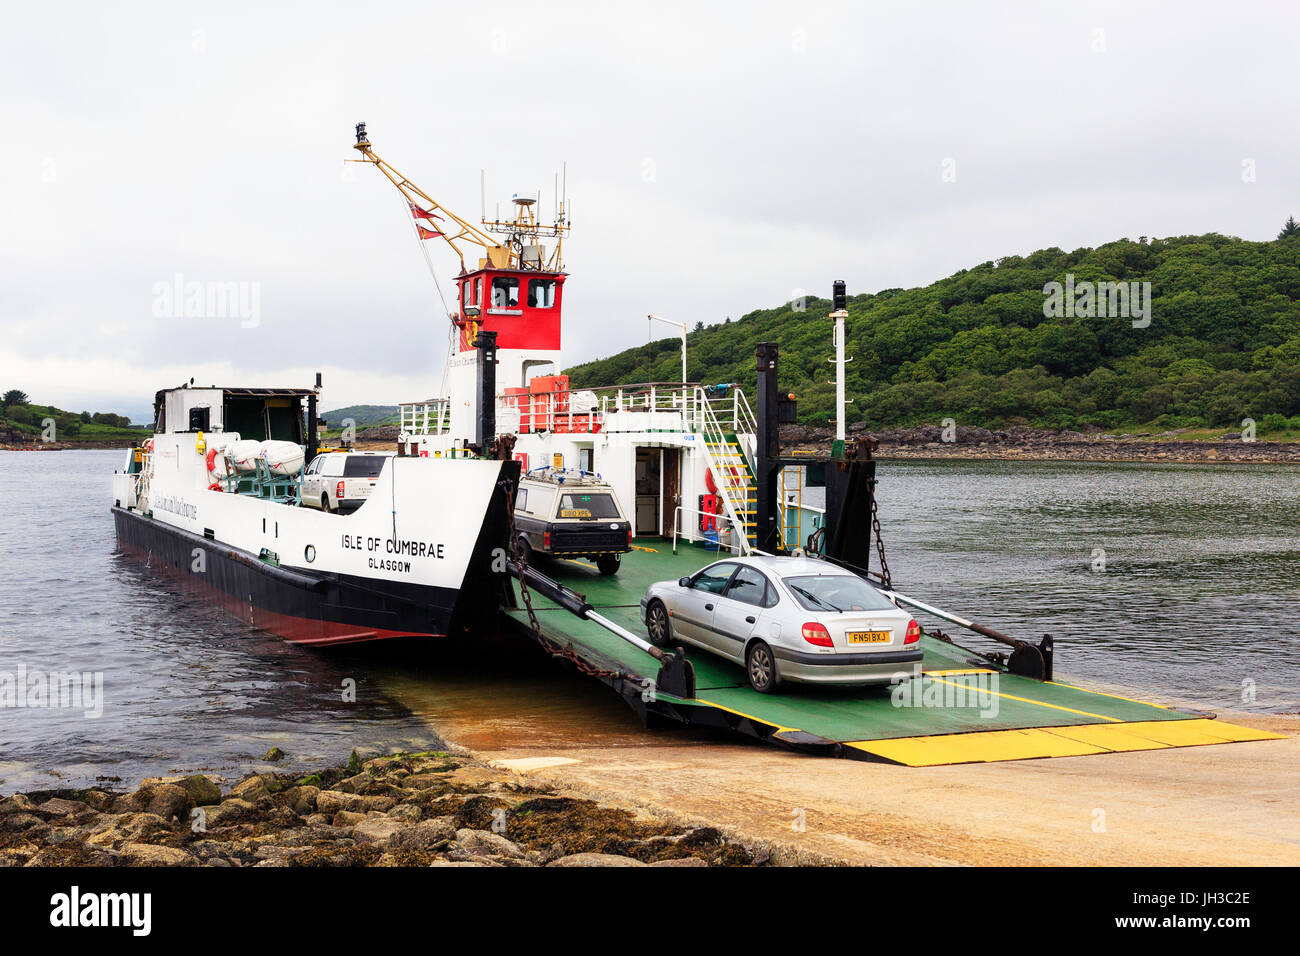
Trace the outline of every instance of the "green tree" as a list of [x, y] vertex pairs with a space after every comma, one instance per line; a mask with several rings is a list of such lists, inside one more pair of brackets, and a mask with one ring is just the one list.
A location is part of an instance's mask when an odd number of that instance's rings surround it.
[[18, 389], [10, 389], [0, 396], [0, 403], [7, 414], [10, 405], [25, 405], [29, 404], [29, 399], [26, 393]]
[[1278, 240], [1295, 237], [1300, 234], [1300, 224], [1295, 220], [1294, 216], [1290, 216], [1277, 236]]

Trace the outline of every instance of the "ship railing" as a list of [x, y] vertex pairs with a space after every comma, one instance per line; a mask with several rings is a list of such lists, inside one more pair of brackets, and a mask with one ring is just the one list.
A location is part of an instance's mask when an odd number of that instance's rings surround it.
[[[743, 554], [753, 547], [749, 539], [751, 532], [753, 511], [748, 504], [750, 486], [749, 473], [753, 463], [746, 462], [747, 468], [743, 470], [737, 467], [734, 461], [720, 459], [719, 455], [725, 455], [729, 443], [727, 423], [715, 414], [716, 388], [712, 397], [704, 387], [696, 387], [696, 403], [701, 413], [697, 432], [703, 439], [701, 446], [707, 464], [714, 478], [724, 514], [743, 532]], [[737, 407], [733, 398], [730, 404], [733, 409]]]
[[446, 398], [434, 398], [422, 401], [399, 404], [399, 423], [400, 431], [408, 436], [423, 435], [444, 435], [450, 431], [450, 401]]
[[825, 526], [826, 508], [805, 498], [808, 476], [807, 465], [783, 467], [779, 474], [779, 490], [781, 505], [780, 537], [784, 548], [789, 543], [795, 547], [807, 548], [810, 537]]
[[498, 397], [498, 409], [506, 411], [508, 421], [512, 410], [519, 412], [519, 430], [523, 432], [549, 430], [599, 432], [607, 415], [617, 413], [667, 413], [679, 415], [682, 431], [699, 433], [713, 420], [725, 431], [737, 434], [751, 459], [756, 428], [754, 414], [743, 391], [735, 385], [702, 386], [698, 383], [649, 382], [612, 386], [566, 387], [538, 390], [533, 386], [508, 389]]
[[[717, 538], [719, 551], [728, 550], [743, 556], [762, 552], [755, 548], [749, 543], [745, 528], [732, 515], [707, 512], [679, 505], [674, 511], [672, 542], [672, 552], [676, 555], [678, 537], [691, 541], [705, 540], [712, 542], [705, 531], [697, 531], [694, 527], [689, 531], [682, 528], [681, 519], [683, 515], [692, 515], [699, 519], [701, 523], [709, 521], [725, 521], [730, 523], [728, 542], [723, 542], [720, 535]], [[718, 533], [721, 528], [708, 529]]]
[[616, 413], [674, 413], [680, 416], [680, 427], [685, 431], [692, 431], [697, 415], [693, 405], [694, 383], [640, 383], [617, 386], [576, 387], [564, 386], [538, 390], [535, 384], [526, 387], [508, 389], [498, 397], [499, 423], [512, 422], [517, 413], [519, 433], [542, 431], [571, 432], [600, 432], [608, 415]]

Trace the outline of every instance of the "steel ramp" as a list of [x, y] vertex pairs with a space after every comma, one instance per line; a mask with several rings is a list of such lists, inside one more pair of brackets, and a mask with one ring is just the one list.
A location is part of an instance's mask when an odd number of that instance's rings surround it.
[[[695, 671], [695, 696], [682, 699], [653, 689], [659, 662], [596, 624], [580, 619], [534, 592], [533, 603], [542, 634], [602, 671], [600, 679], [621, 692], [646, 721], [654, 716], [695, 726], [723, 727], [807, 752], [920, 766], [1086, 755], [1275, 739], [1283, 736], [1214, 720], [1211, 715], [1188, 713], [1156, 704], [1093, 691], [1058, 681], [1043, 682], [1007, 673], [969, 649], [927, 635], [922, 637], [923, 677], [895, 688], [828, 688], [785, 684], [777, 694], [760, 694], [749, 687], [742, 668], [700, 649], [687, 650]], [[680, 545], [677, 556], [663, 540], [645, 539], [624, 558], [619, 575], [603, 576], [584, 561], [550, 561], [541, 570], [579, 593], [603, 615], [637, 634], [644, 634], [638, 601], [650, 582], [675, 579], [721, 557], [695, 545]], [[528, 616], [522, 607], [502, 612], [515, 625], [528, 632]]]

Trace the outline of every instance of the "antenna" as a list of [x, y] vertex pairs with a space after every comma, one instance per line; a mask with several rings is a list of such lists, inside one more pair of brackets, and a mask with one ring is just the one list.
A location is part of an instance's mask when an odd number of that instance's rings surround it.
[[481, 220], [486, 221], [485, 176], [485, 169], [481, 167]]

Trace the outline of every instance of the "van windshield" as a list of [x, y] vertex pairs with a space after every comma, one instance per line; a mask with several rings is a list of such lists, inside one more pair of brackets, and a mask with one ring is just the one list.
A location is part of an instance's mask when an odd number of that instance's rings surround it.
[[893, 609], [894, 605], [874, 587], [856, 576], [844, 574], [786, 577], [783, 581], [806, 610], [833, 612]]
[[354, 455], [348, 457], [344, 465], [343, 478], [377, 478], [383, 468], [388, 456], [372, 455], [358, 456]]
[[611, 494], [605, 493], [573, 492], [561, 492], [557, 517], [564, 518], [617, 519], [621, 516]]

